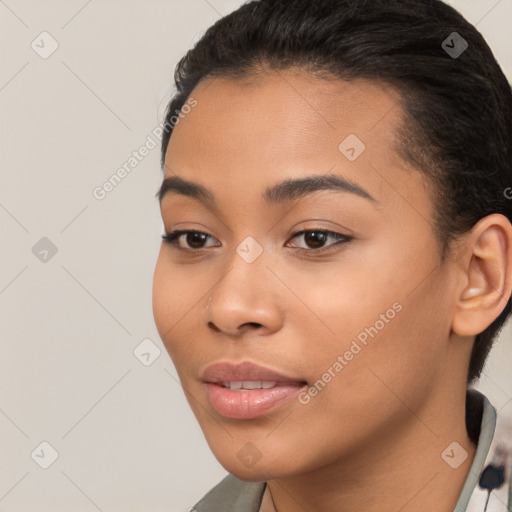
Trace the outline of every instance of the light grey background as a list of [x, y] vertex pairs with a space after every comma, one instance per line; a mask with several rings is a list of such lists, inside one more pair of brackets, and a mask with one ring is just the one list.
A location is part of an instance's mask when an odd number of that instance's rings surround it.
[[[92, 194], [150, 138], [159, 143], [153, 131], [158, 127], [171, 92], [171, 79], [175, 64], [206, 27], [241, 4], [241, 0], [64, 1], [0, 0], [0, 46], [3, 52], [0, 70], [0, 235], [0, 512], [71, 510], [77, 512], [185, 511], [226, 474], [212, 455], [184, 397], [174, 369], [155, 328], [151, 306], [152, 277], [162, 231], [155, 194], [161, 179], [158, 145], [101, 201]], [[456, 0], [451, 1], [484, 34], [509, 78], [512, 74], [512, 0]], [[512, 397], [512, 333], [509, 326], [496, 348], [479, 385], [499, 410], [509, 405]], [[51, 448], [40, 443], [47, 441], [59, 456], [46, 470], [40, 466], [51, 461]], [[46, 241], [32, 249], [45, 236], [58, 250], [54, 256]], [[140, 352], [150, 354], [136, 358], [133, 350], [147, 338]], [[55, 40], [59, 46], [52, 55], [46, 56]]]

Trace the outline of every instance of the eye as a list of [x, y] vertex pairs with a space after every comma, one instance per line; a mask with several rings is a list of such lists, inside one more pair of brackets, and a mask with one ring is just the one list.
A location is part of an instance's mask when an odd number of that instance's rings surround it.
[[[331, 231], [320, 229], [311, 229], [298, 232], [292, 236], [291, 240], [300, 236], [305, 236], [306, 247], [298, 247], [299, 250], [311, 253], [317, 253], [329, 250], [335, 245], [349, 242], [352, 237]], [[168, 244], [179, 250], [192, 252], [207, 248], [204, 244], [208, 239], [214, 239], [208, 234], [203, 232], [192, 230], [174, 230], [162, 236], [163, 241]], [[188, 246], [184, 247], [179, 243], [182, 237]], [[330, 237], [336, 242], [324, 246]]]
[[[205, 248], [204, 243], [207, 239], [212, 237], [206, 233], [193, 230], [174, 230], [162, 236], [163, 241], [179, 250], [188, 251], [193, 251]], [[182, 236], [189, 246], [185, 247], [181, 246], [179, 242]]]
[[[303, 230], [294, 234], [292, 240], [300, 236], [304, 236], [304, 240], [306, 243], [306, 248], [300, 247], [297, 249], [311, 253], [315, 253], [330, 250], [333, 246], [349, 242], [353, 237], [330, 231], [321, 229], [310, 229], [308, 230]], [[329, 238], [334, 239], [335, 242], [325, 246], [325, 244]]]

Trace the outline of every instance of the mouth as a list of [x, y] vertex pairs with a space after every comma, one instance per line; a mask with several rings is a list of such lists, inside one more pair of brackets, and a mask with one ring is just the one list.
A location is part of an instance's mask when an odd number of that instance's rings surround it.
[[239, 391], [261, 389], [270, 389], [274, 388], [278, 386], [284, 386], [301, 385], [301, 383], [295, 382], [287, 382], [265, 381], [236, 381], [224, 382], [224, 381], [219, 384], [223, 387], [228, 389], [232, 391]]
[[202, 378], [207, 390], [208, 400], [217, 413], [227, 418], [236, 419], [252, 419], [264, 416], [278, 408], [283, 408], [287, 402], [291, 406], [290, 399], [296, 396], [308, 384], [305, 380], [292, 376], [288, 376], [274, 370], [247, 362], [238, 364], [226, 363], [218, 363], [208, 366], [203, 373]]

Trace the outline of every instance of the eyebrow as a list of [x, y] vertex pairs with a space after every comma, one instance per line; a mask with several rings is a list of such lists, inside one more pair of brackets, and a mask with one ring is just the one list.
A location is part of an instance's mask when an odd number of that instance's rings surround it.
[[[364, 189], [358, 185], [347, 179], [337, 175], [314, 175], [303, 178], [293, 179], [287, 179], [266, 189], [263, 195], [264, 202], [269, 205], [282, 203], [287, 201], [304, 197], [318, 191], [331, 190], [336, 191], [347, 192], [374, 202], [378, 202]], [[164, 179], [156, 195], [160, 203], [167, 194], [172, 192], [177, 194], [195, 199], [212, 208], [217, 208], [213, 193], [204, 186], [194, 182], [185, 180], [177, 176], [172, 176]]]

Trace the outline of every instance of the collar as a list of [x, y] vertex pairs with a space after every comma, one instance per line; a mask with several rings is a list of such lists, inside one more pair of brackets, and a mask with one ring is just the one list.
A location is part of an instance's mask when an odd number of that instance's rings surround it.
[[511, 460], [512, 454], [512, 411], [500, 411], [499, 415], [486, 397], [474, 389], [467, 392], [467, 407], [471, 407], [470, 402], [477, 403], [481, 401], [483, 409], [476, 454], [454, 512], [512, 512], [512, 504]]

